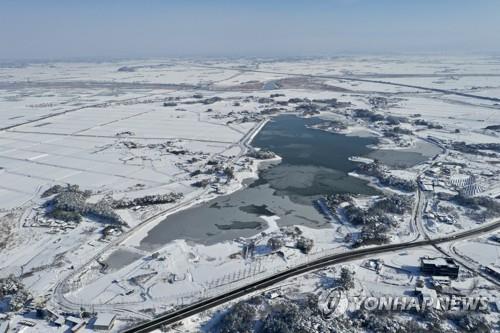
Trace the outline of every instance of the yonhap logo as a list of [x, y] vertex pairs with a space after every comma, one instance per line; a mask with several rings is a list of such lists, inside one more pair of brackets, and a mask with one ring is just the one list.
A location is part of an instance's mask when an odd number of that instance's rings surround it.
[[349, 306], [348, 298], [342, 288], [335, 288], [321, 294], [318, 299], [318, 307], [320, 310], [322, 315], [325, 319], [335, 317], [344, 314], [347, 310]]
[[[396, 312], [409, 311], [423, 312], [429, 309], [434, 309], [448, 312], [457, 311], [487, 311], [490, 301], [487, 297], [481, 296], [470, 297], [446, 296], [448, 295], [434, 297], [422, 296], [422, 295], [413, 297], [405, 296], [380, 296], [376, 297], [372, 296], [348, 296], [347, 291], [341, 288], [335, 288], [321, 293], [318, 298], [318, 307], [324, 319], [332, 318], [343, 315], [348, 311], [355, 311], [359, 310], [368, 311], [394, 311]], [[494, 300], [498, 307], [500, 307], [498, 300]]]

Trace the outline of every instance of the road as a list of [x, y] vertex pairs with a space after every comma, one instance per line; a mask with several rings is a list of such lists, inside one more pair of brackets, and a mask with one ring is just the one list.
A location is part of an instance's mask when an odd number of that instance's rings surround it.
[[[427, 204], [427, 198], [425, 193], [421, 190], [420, 185], [417, 187], [416, 198], [417, 202], [416, 209], [413, 221], [414, 226], [418, 235], [418, 237], [422, 236], [426, 239], [430, 239], [426, 232], [425, 227], [423, 224], [423, 216], [424, 210]], [[436, 146], [442, 150], [442, 152], [432, 157], [431, 162], [435, 162], [439, 158], [444, 159], [448, 154], [448, 150], [445, 146], [434, 141], [423, 137], [418, 137], [418, 138]], [[432, 165], [432, 163], [428, 163], [417, 175], [417, 181]]]
[[[500, 283], [494, 278], [482, 271], [481, 268], [472, 261], [467, 260], [460, 255], [454, 248], [454, 243], [450, 243], [447, 250], [437, 244], [431, 244], [435, 249], [447, 257], [452, 257], [456, 262], [458, 264], [466, 269], [487, 280], [493, 284], [500, 287]], [[427, 195], [418, 186], [417, 191], [417, 201], [415, 213], [412, 223], [413, 223], [418, 235], [417, 237], [422, 236], [429, 241], [430, 237], [423, 223], [423, 211], [427, 203]], [[444, 157], [449, 153], [447, 147], [437, 144], [444, 152], [433, 157], [433, 161], [435, 161], [440, 157]], [[429, 167], [422, 169], [418, 176], [422, 175]], [[431, 143], [435, 144], [437, 142], [426, 140]]]
[[272, 71], [246, 68], [236, 68], [215, 66], [199, 65], [192, 65], [195, 67], [207, 68], [225, 70], [233, 70], [243, 72], [251, 72], [268, 74], [300, 77], [309, 78], [332, 79], [359, 82], [364, 82], [395, 86], [433, 92], [439, 92], [444, 94], [453, 95], [491, 101], [496, 102], [500, 102], [500, 98], [470, 94], [458, 91], [413, 85], [389, 81], [370, 79], [354, 76], [323, 75], [317, 74], [309, 74], [293, 73]]
[[[160, 212], [143, 221], [126, 232], [105, 246], [82, 265], [77, 267], [68, 274], [59, 280], [54, 287], [53, 297], [51, 301], [58, 307], [64, 308], [69, 311], [79, 311], [81, 304], [70, 301], [64, 295], [67, 291], [69, 280], [81, 273], [90, 265], [105, 253], [114, 247], [123, 242], [134, 233], [148, 224], [173, 212], [189, 207], [207, 195], [209, 190], [205, 190], [187, 201], [183, 202], [168, 209]], [[264, 126], [267, 121], [267, 118], [258, 123], [236, 143], [231, 146], [239, 146], [241, 150], [238, 155], [233, 158], [232, 162], [237, 160], [246, 153], [250, 143], [256, 133]]]
[[[33, 123], [62, 115], [75, 112], [86, 109], [91, 108], [105, 107], [106, 106], [113, 103], [119, 102], [121, 103], [140, 99], [149, 97], [160, 94], [145, 94], [147, 95], [138, 96], [129, 98], [105, 101], [97, 103], [80, 106], [73, 108], [67, 109], [62, 111], [50, 113], [45, 115], [43, 115], [37, 118], [31, 119], [3, 127], [0, 127], [0, 132], [13, 129], [21, 126]], [[2, 89], [2, 83], [0, 83], [0, 89]]]
[[148, 332], [177, 322], [181, 320], [210, 309], [230, 301], [266, 288], [289, 278], [332, 265], [360, 259], [364, 257], [424, 246], [435, 245], [479, 235], [496, 229], [500, 227], [500, 219], [485, 226], [444, 237], [439, 238], [385, 245], [355, 250], [344, 253], [327, 256], [286, 270], [265, 278], [227, 292], [217, 296], [197, 302], [178, 310], [160, 316], [152, 320], [128, 329], [123, 333], [139, 333]]

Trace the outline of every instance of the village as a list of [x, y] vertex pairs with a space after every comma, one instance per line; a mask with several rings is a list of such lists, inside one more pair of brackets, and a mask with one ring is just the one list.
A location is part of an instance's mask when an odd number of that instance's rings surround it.
[[[33, 78], [47, 79], [58, 73], [70, 73], [79, 79], [65, 93], [47, 83], [36, 89], [38, 97], [12, 97], [13, 93], [2, 90], [0, 99], [11, 110], [2, 116], [7, 128], [2, 130], [0, 159], [2, 243], [0, 264], [2, 292], [0, 332], [28, 327], [36, 331], [117, 331], [190, 304], [324, 257], [381, 246], [450, 236], [494, 225], [500, 214], [499, 138], [493, 113], [499, 111], [496, 103], [435, 92], [416, 92], [414, 88], [241, 70], [252, 67], [243, 60], [226, 61], [227, 69], [203, 68], [184, 62], [163, 66], [153, 61], [143, 67], [126, 62], [95, 64], [89, 67], [66, 64], [46, 68], [42, 63], [31, 69]], [[352, 294], [379, 292], [437, 298], [443, 295], [489, 297], [485, 322], [493, 327], [499, 274], [497, 231], [493, 230], [438, 245], [374, 256], [300, 275], [266, 290], [251, 295], [265, 298], [270, 307], [283, 301], [293, 308], [304, 293], [316, 294], [338, 285], [343, 267]], [[350, 169], [341, 176], [367, 193], [335, 192], [335, 184], [304, 198], [287, 191], [308, 189], [317, 177], [335, 181], [340, 176], [324, 166], [302, 170], [270, 147], [256, 145], [260, 134], [285, 137], [322, 135], [340, 140], [368, 140], [359, 145], [364, 154], [349, 154], [343, 161]], [[364, 62], [298, 62], [282, 60], [263, 64], [269, 72], [314, 67], [319, 74], [325, 67], [367, 71]], [[217, 312], [227, 313], [232, 304], [183, 321], [185, 331], [220, 329]], [[265, 131], [270, 125], [294, 118], [308, 123], [292, 134]], [[118, 98], [106, 87], [98, 85], [108, 74], [124, 82]], [[254, 204], [238, 206], [229, 200], [247, 190], [256, 191]], [[215, 221], [211, 214], [228, 208], [238, 212], [242, 218], [227, 214], [227, 220]], [[179, 238], [167, 225], [176, 218], [180, 219]], [[460, 91], [468, 91], [472, 79], [466, 76]], [[16, 80], [22, 80], [16, 69], [4, 68]], [[317, 321], [317, 325], [347, 325], [342, 322]], [[97, 81], [88, 86], [80, 84], [92, 75]], [[67, 98], [77, 98], [79, 102], [66, 108]], [[407, 65], [417, 70], [422, 64], [408, 60]], [[152, 72], [164, 79], [165, 87], [156, 82]], [[291, 174], [276, 175], [279, 166]], [[224, 325], [237, 325], [238, 316]], [[202, 218], [189, 215], [200, 209]], [[358, 325], [370, 325], [366, 316]], [[147, 86], [136, 83], [139, 78], [146, 81]]]

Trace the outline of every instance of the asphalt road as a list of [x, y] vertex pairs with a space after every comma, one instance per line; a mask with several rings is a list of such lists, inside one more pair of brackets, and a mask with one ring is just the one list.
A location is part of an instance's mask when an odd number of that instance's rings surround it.
[[395, 244], [391, 244], [368, 248], [361, 249], [350, 251], [346, 253], [336, 254], [312, 261], [306, 264], [300, 265], [247, 285], [227, 292], [212, 298], [206, 299], [183, 308], [160, 316], [152, 320], [128, 329], [123, 333], [141, 332], [148, 332], [160, 328], [165, 325], [169, 325], [191, 316], [251, 293], [268, 287], [289, 278], [335, 264], [359, 259], [368, 256], [412, 248], [438, 244], [465, 238], [494, 230], [500, 227], [500, 220], [482, 227], [448, 236], [433, 239]]
[[459, 91], [421, 86], [407, 84], [390, 81], [363, 78], [358, 76], [346, 76], [330, 75], [312, 74], [290, 73], [255, 69], [245, 68], [238, 68], [224, 67], [200, 65], [195, 65], [197, 67], [226, 70], [236, 70], [242, 72], [250, 72], [290, 76], [310, 78], [331, 79], [359, 82], [364, 82], [403, 87], [426, 91], [435, 92], [451, 95], [455, 95], [496, 102], [500, 102], [500, 98], [487, 96], [477, 95]]

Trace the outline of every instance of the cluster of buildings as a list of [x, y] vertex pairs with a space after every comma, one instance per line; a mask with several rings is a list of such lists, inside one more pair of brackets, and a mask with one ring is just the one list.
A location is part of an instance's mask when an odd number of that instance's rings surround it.
[[48, 319], [54, 326], [67, 328], [66, 331], [73, 332], [77, 332], [84, 328], [89, 328], [96, 331], [108, 331], [112, 329], [115, 323], [116, 319], [116, 315], [111, 313], [102, 313], [88, 319], [72, 316], [68, 316], [66, 317], [60, 316], [52, 312], [48, 312]]
[[443, 223], [450, 224], [455, 224], [456, 220], [455, 217], [449, 214], [444, 213], [436, 211], [431, 208], [432, 206], [427, 204], [424, 211], [425, 213], [425, 217], [432, 220], [436, 220]]
[[[116, 320], [116, 315], [112, 313], [101, 313], [91, 317], [83, 318], [71, 315], [65, 316], [60, 315], [57, 313], [48, 309], [37, 311], [37, 316], [48, 321], [50, 326], [59, 328], [64, 332], [79, 332], [86, 328], [95, 331], [109, 332], [114, 327]], [[24, 319], [16, 321], [12, 320], [6, 315], [2, 315], [0, 318], [0, 333], [5, 333], [15, 331], [15, 327], [23, 326], [28, 327], [35, 327], [38, 323], [33, 320]]]
[[438, 162], [426, 170], [423, 175], [420, 176], [418, 180], [419, 185], [422, 191], [437, 192], [443, 192], [455, 195], [457, 194], [465, 188], [470, 186], [476, 183], [476, 179], [474, 176], [462, 173], [462, 166], [459, 164]]
[[459, 296], [463, 296], [459, 290], [452, 288], [452, 280], [457, 279], [459, 272], [459, 267], [452, 258], [446, 257], [437, 257], [433, 258], [427, 257], [422, 257], [420, 260], [420, 270], [422, 274], [429, 276], [428, 282], [427, 286], [422, 279], [417, 280], [417, 285], [415, 288], [415, 294], [422, 302], [425, 300], [433, 300], [437, 303], [432, 304], [437, 310], [439, 307], [438, 298], [438, 294], [450, 296], [450, 295]]
[[452, 162], [437, 162], [425, 171], [418, 179], [418, 183], [422, 191], [432, 192], [453, 195], [459, 194], [464, 197], [472, 197], [484, 194], [486, 189], [485, 182], [495, 176], [492, 172], [486, 170], [479, 173], [477, 172], [473, 173], [465, 169], [465, 167], [462, 163]]
[[32, 223], [31, 224], [32, 227], [40, 227], [50, 229], [46, 232], [52, 234], [69, 232], [67, 231], [77, 228], [78, 223], [74, 221], [65, 221], [53, 218], [48, 217], [45, 215], [44, 208], [40, 207], [39, 209], [35, 208], [36, 213]]
[[[36, 307], [36, 317], [40, 319], [45, 319], [50, 326], [59, 328], [64, 332], [80, 332], [85, 328], [97, 331], [109, 332], [115, 324], [116, 320], [116, 315], [112, 313], [99, 313], [92, 315], [88, 314], [87, 316], [76, 316], [73, 314], [66, 314], [62, 315], [46, 307]], [[20, 326], [33, 327], [37, 325], [37, 321], [27, 319], [13, 320], [8, 313], [0, 313], [0, 333], [12, 332], [16, 327]]]

